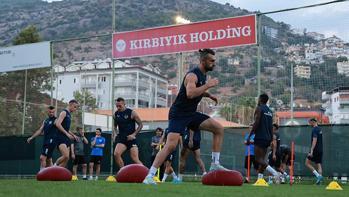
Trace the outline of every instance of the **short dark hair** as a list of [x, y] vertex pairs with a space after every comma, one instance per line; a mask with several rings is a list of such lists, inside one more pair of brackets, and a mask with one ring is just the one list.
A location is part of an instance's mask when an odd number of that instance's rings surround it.
[[76, 131], [78, 131], [83, 128], [79, 126], [77, 126], [76, 129]]
[[78, 104], [80, 103], [77, 101], [77, 100], [73, 99], [69, 101], [69, 104], [75, 104], [73, 103]]
[[115, 100], [118, 102], [122, 102], [120, 101], [124, 102], [126, 100], [124, 98], [120, 97], [119, 97]]
[[215, 55], [215, 53], [212, 49], [206, 48], [204, 49], [200, 49], [199, 52], [200, 56], [200, 60], [203, 60], [207, 58], [208, 54]]
[[316, 118], [313, 118], [309, 119], [309, 121], [316, 122], [317, 122]]
[[96, 130], [100, 131], [102, 134], [102, 132], [101, 128], [97, 128]]
[[158, 130], [162, 132], [164, 130], [162, 128], [158, 127], [158, 129], [157, 127], [155, 131], [159, 131]]
[[276, 127], [274, 128], [279, 129], [279, 125], [275, 123], [274, 122], [273, 127]]
[[53, 106], [48, 106], [48, 109], [51, 110], [55, 109], [55, 107]]
[[259, 96], [259, 97], [262, 103], [266, 104], [268, 102], [269, 98], [270, 97], [266, 94], [264, 93]]

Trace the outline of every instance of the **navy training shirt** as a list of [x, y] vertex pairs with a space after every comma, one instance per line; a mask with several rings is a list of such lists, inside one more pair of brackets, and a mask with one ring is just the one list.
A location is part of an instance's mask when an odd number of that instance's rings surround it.
[[50, 117], [45, 120], [43, 125], [44, 140], [44, 144], [48, 144], [53, 143], [53, 140], [56, 136], [58, 131], [54, 123], [56, 119], [56, 117], [52, 116], [54, 117]]
[[261, 113], [260, 121], [256, 131], [255, 132], [255, 141], [260, 140], [268, 141], [272, 141], [273, 132], [272, 131], [273, 118], [273, 114], [272, 112], [267, 105], [263, 104], [259, 106]]
[[[175, 100], [170, 109], [169, 116], [172, 117], [180, 116], [185, 115], [189, 115], [193, 114], [197, 111], [197, 107], [203, 96], [204, 95], [201, 95], [197, 97], [191, 99], [187, 97], [187, 95], [186, 88], [184, 84], [184, 80], [183, 79], [178, 95]], [[191, 73], [195, 74], [197, 78], [196, 87], [200, 87], [206, 84], [206, 75], [204, 75], [198, 67], [197, 67], [187, 72], [186, 76], [190, 73]]]
[[322, 131], [320, 127], [316, 126], [317, 127], [313, 127], [311, 137], [311, 145], [313, 141], [313, 138], [317, 138], [316, 146], [315, 147], [313, 151], [315, 152], [319, 152], [322, 153], [323, 151], [322, 135]]
[[118, 137], [120, 137], [122, 139], [127, 139], [127, 136], [133, 134], [136, 128], [136, 122], [135, 120], [131, 118], [132, 112], [132, 110], [128, 108], [125, 108], [127, 109], [121, 112], [117, 111], [116, 111], [114, 115], [114, 126], [119, 128], [117, 129], [119, 130]]

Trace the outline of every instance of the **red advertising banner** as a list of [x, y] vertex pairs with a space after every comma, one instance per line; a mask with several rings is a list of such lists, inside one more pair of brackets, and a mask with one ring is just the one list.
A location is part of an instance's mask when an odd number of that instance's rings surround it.
[[113, 34], [113, 39], [112, 48], [113, 57], [118, 59], [154, 55], [192, 51], [204, 48], [218, 48], [256, 44], [256, 15], [243, 16], [209, 21], [200, 22], [183, 25], [177, 25], [154, 28], [125, 32], [120, 32]]

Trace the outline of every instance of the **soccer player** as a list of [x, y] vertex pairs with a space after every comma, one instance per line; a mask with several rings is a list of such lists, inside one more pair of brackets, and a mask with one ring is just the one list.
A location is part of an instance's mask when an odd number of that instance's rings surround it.
[[44, 136], [42, 151], [40, 157], [40, 170], [46, 167], [52, 166], [52, 154], [56, 145], [55, 142], [55, 138], [57, 134], [57, 129], [54, 124], [55, 120], [56, 120], [55, 113], [55, 107], [51, 106], [50, 105], [47, 109], [48, 117], [46, 120], [44, 120], [41, 126], [32, 136], [27, 139], [27, 142], [30, 143], [33, 139], [41, 134], [45, 135]]
[[[322, 182], [323, 178], [322, 173], [322, 160], [323, 152], [322, 135], [322, 131], [320, 127], [318, 126], [317, 121], [314, 117], [308, 121], [308, 122], [311, 127], [312, 127], [311, 140], [311, 147], [305, 162], [305, 164], [312, 172], [316, 177], [316, 184], [318, 185]], [[312, 166], [311, 162], [313, 162], [316, 164], [317, 170]]]
[[265, 169], [274, 176], [276, 183], [279, 183], [280, 176], [276, 170], [266, 163], [265, 158], [267, 151], [267, 149], [270, 145], [272, 141], [273, 137], [273, 133], [272, 129], [273, 125], [273, 114], [267, 105], [269, 98], [267, 94], [261, 94], [258, 99], [258, 105], [255, 110], [254, 117], [254, 121], [252, 129], [249, 137], [247, 141], [248, 145], [250, 142], [250, 138], [252, 134], [255, 134], [254, 143], [254, 148], [255, 158], [259, 165], [258, 172], [258, 179], [263, 179], [263, 173]]
[[77, 127], [76, 130], [76, 136], [78, 137], [71, 145], [71, 156], [73, 160], [73, 175], [76, 176], [77, 176], [77, 171], [78, 165], [81, 165], [82, 166], [83, 178], [85, 181], [87, 178], [87, 163], [85, 159], [84, 146], [84, 144], [88, 144], [88, 140], [87, 139], [84, 135], [84, 132], [82, 128], [81, 127]]
[[[286, 145], [282, 144], [281, 146], [280, 144], [280, 154], [281, 164], [279, 170], [283, 175], [283, 177], [281, 177], [281, 183], [283, 183], [286, 181], [284, 180], [289, 180], [290, 177], [289, 176], [287, 173], [287, 167], [290, 168], [291, 162], [291, 149]], [[295, 160], [295, 156], [294, 155], [293, 160]]]
[[221, 146], [223, 141], [224, 129], [217, 121], [202, 113], [197, 112], [197, 106], [203, 97], [208, 97], [217, 103], [218, 99], [214, 96], [208, 93], [207, 90], [218, 85], [218, 79], [208, 79], [206, 82], [206, 74], [214, 69], [215, 65], [215, 52], [210, 49], [199, 49], [200, 57], [200, 65], [197, 67], [189, 71], [185, 76], [176, 99], [172, 105], [169, 112], [169, 132], [167, 142], [163, 149], [158, 153], [150, 169], [148, 174], [143, 182], [145, 184], [156, 184], [153, 178], [155, 176], [157, 169], [165, 160], [168, 155], [174, 151], [181, 136], [187, 127], [194, 130], [201, 129], [209, 131], [213, 133], [212, 160], [210, 170], [217, 170], [219, 169], [226, 170], [219, 162]]
[[[123, 160], [121, 156], [126, 150], [130, 150], [130, 156], [133, 161], [138, 164], [143, 164], [139, 159], [139, 153], [136, 139], [136, 135], [140, 132], [143, 126], [141, 119], [135, 111], [130, 109], [125, 106], [125, 101], [122, 97], [116, 99], [116, 106], [117, 110], [114, 114], [114, 123], [115, 129], [113, 133], [114, 135], [117, 128], [118, 131], [117, 136], [117, 143], [114, 152], [114, 157], [117, 164], [121, 169], [124, 165]], [[136, 129], [136, 122], [138, 126]]]
[[179, 177], [181, 181], [182, 179], [182, 175], [184, 172], [185, 168], [186, 160], [190, 152], [194, 153], [194, 157], [196, 162], [199, 166], [204, 176], [207, 173], [205, 167], [205, 166], [201, 158], [200, 147], [201, 135], [200, 130], [193, 131], [193, 130], [187, 128], [184, 133], [184, 137], [180, 160], [180, 172]]
[[[280, 136], [278, 130], [279, 128], [278, 124], [274, 123], [273, 126], [273, 139], [271, 143], [272, 150], [271, 151], [269, 154], [268, 158], [269, 162], [269, 165], [275, 169], [280, 172], [281, 162], [280, 144], [281, 142]], [[269, 177], [269, 183], [272, 183], [272, 179], [273, 178]]]
[[[258, 164], [256, 160], [255, 161], [254, 146], [254, 140], [255, 134], [253, 134], [249, 137], [250, 132], [251, 132], [253, 124], [252, 126], [252, 123], [249, 127], [249, 131], [245, 136], [244, 143], [246, 145], [245, 152], [245, 157], [244, 166], [246, 170], [247, 170], [249, 166], [250, 169], [253, 163], [253, 166], [256, 171], [258, 170]], [[249, 183], [250, 179], [246, 176], [245, 178], [245, 182], [248, 183]], [[248, 167], [248, 165], [248, 156], [250, 156], [250, 163]], [[249, 139], [249, 144], [248, 142], [247, 144], [248, 137]]]
[[93, 172], [94, 166], [95, 164], [96, 170], [96, 175], [94, 180], [98, 180], [98, 176], [100, 175], [100, 168], [103, 155], [103, 149], [105, 145], [105, 138], [101, 136], [102, 130], [99, 128], [97, 128], [95, 132], [97, 132], [96, 133], [95, 137], [92, 137], [91, 140], [91, 148], [92, 148], [91, 152], [91, 156], [89, 166], [89, 171], [90, 177], [89, 175], [89, 180], [93, 180]]
[[[165, 182], [168, 176], [171, 174], [173, 179], [172, 182], [176, 184], [177, 183], [181, 183], [181, 181], [176, 174], [173, 169], [172, 164], [172, 163], [175, 158], [177, 151], [175, 150], [169, 155], [168, 155], [165, 161], [165, 171], [162, 180], [162, 182]], [[165, 129], [165, 131], [162, 136], [159, 143], [162, 144], [166, 144], [167, 142], [169, 131], [168, 129]], [[179, 140], [181, 140], [180, 138]]]
[[67, 108], [62, 111], [57, 119], [55, 123], [55, 125], [58, 129], [58, 133], [56, 139], [56, 144], [61, 154], [61, 157], [60, 157], [56, 160], [55, 165], [58, 165], [62, 167], [65, 167], [69, 160], [69, 152], [70, 154], [69, 148], [71, 144], [71, 140], [77, 140], [78, 138], [70, 131], [71, 119], [71, 113], [75, 112], [79, 106], [79, 102], [73, 99], [69, 101]]

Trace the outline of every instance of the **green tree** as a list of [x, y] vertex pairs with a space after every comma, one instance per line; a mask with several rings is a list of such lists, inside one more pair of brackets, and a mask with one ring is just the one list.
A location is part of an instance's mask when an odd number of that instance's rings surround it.
[[[24, 97], [25, 75], [25, 71], [16, 71], [12, 72], [8, 72], [0, 74], [0, 110], [1, 119], [0, 124], [0, 135], [12, 135], [19, 134], [22, 129], [23, 103]], [[26, 93], [28, 105], [26, 106], [25, 131], [28, 134], [37, 129], [45, 116], [46, 107], [43, 103], [49, 104], [50, 99], [46, 94], [40, 93], [50, 89], [50, 68], [42, 68], [40, 69], [27, 70], [27, 95]], [[40, 37], [37, 30], [34, 26], [29, 26], [21, 31], [13, 40], [13, 45], [19, 45], [29, 43], [35, 43], [41, 41]], [[17, 124], [10, 124], [14, 122]]]

